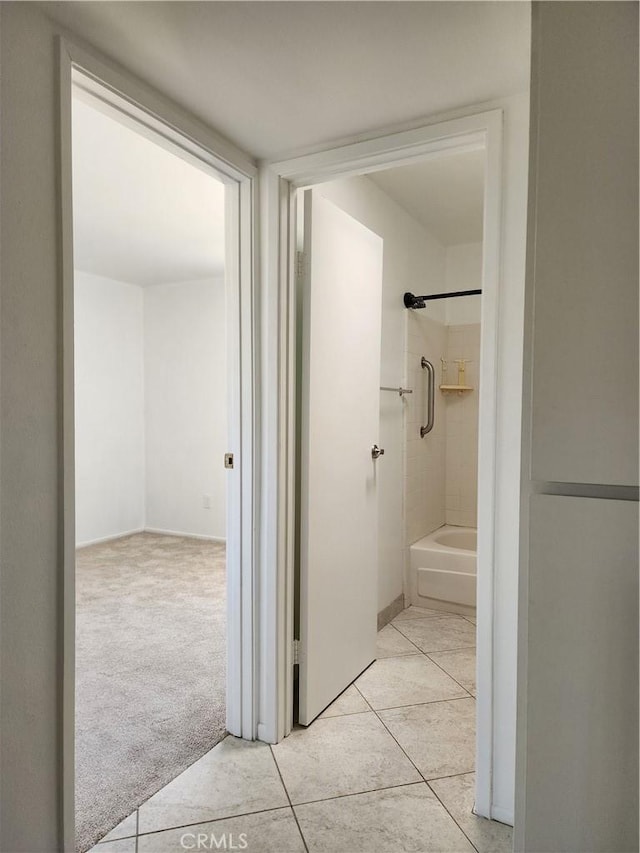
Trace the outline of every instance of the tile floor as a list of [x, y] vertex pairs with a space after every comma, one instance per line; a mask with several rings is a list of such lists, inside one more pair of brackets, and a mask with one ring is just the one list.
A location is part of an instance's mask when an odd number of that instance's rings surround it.
[[474, 816], [475, 684], [475, 620], [410, 606], [378, 633], [378, 659], [308, 728], [297, 728], [278, 746], [227, 738], [152, 797], [93, 848], [94, 853], [181, 853], [185, 850], [239, 849], [254, 853], [454, 853], [508, 853], [512, 848], [510, 827]]

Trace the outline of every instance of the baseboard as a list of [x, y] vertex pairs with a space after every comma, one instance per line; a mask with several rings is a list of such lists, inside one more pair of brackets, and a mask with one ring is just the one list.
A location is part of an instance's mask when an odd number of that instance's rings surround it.
[[223, 543], [226, 543], [226, 538], [222, 537], [212, 536], [168, 530], [158, 528], [142, 527], [127, 531], [102, 537], [76, 544], [76, 550], [125, 538], [134, 535], [142, 533], [151, 533], [155, 534], [182, 538], [186, 538]]
[[225, 543], [227, 538], [223, 537], [213, 536], [163, 529], [159, 528], [145, 527], [142, 532], [175, 537], [195, 539], [199, 540]]
[[145, 531], [145, 528], [141, 527], [127, 531], [102, 537], [96, 539], [90, 540], [76, 544], [76, 550], [77, 550], [95, 545], [117, 540], [141, 533]]
[[381, 611], [377, 614], [377, 630], [379, 631], [383, 628], [405, 608], [404, 594], [400, 594], [397, 598]]

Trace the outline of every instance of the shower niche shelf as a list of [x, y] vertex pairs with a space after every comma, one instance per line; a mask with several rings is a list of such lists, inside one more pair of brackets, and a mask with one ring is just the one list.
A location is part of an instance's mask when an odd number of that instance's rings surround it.
[[463, 385], [456, 385], [442, 384], [438, 387], [443, 393], [452, 392], [457, 392], [460, 394], [473, 390], [473, 386]]

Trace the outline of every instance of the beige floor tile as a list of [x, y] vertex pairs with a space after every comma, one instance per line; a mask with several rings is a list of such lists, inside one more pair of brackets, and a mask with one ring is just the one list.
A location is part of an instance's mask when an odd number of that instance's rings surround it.
[[204, 851], [213, 850], [243, 850], [247, 853], [304, 853], [304, 846], [292, 810], [288, 807], [281, 809], [242, 816], [140, 836], [138, 842], [138, 853], [184, 853], [187, 849]]
[[420, 649], [425, 652], [450, 650], [476, 646], [476, 631], [473, 625], [461, 616], [446, 616], [439, 618], [430, 618], [410, 620], [397, 624], [397, 629]]
[[444, 700], [465, 696], [464, 690], [431, 661], [421, 654], [417, 655], [383, 659], [375, 662], [357, 679], [356, 686], [374, 709], [392, 708], [407, 705]]
[[474, 617], [468, 616], [463, 617], [466, 618], [471, 624], [476, 625], [477, 625], [477, 619], [474, 615]]
[[137, 812], [134, 812], [122, 821], [101, 839], [100, 843], [135, 836], [137, 831]]
[[410, 853], [473, 853], [473, 848], [452, 819], [423, 782], [391, 789], [296, 806], [295, 810], [310, 853]]
[[413, 644], [391, 624], [387, 624], [377, 635], [377, 659], [399, 656], [403, 656], [409, 654], [416, 654], [417, 650]]
[[429, 657], [446, 671], [453, 678], [468, 690], [475, 691], [476, 681], [476, 657], [475, 648], [471, 649], [463, 649], [454, 651], [430, 653]]
[[213, 749], [147, 801], [139, 808], [139, 832], [143, 833], [197, 823], [235, 815], [287, 806], [288, 802], [269, 745], [262, 743], [245, 741], [229, 736]]
[[350, 685], [323, 713], [319, 715], [318, 719], [340, 716], [350, 714], [366, 712], [370, 710], [368, 705], [354, 685]]
[[101, 842], [90, 850], [89, 853], [136, 853], [136, 836], [127, 838]]
[[421, 779], [415, 769], [375, 715], [369, 712], [316, 720], [308, 729], [298, 728], [281, 742], [272, 748], [285, 785], [293, 803], [298, 803], [322, 799], [409, 783]]
[[475, 774], [470, 773], [463, 775], [438, 780], [429, 783], [445, 806], [473, 843], [480, 853], [512, 853], [512, 828], [498, 822], [481, 818], [473, 814]]
[[475, 769], [475, 701], [470, 698], [395, 709], [380, 712], [381, 719], [426, 779], [470, 772]]
[[392, 624], [403, 621], [434, 616], [442, 616], [444, 611], [435, 610], [411, 605], [402, 611], [392, 620]]

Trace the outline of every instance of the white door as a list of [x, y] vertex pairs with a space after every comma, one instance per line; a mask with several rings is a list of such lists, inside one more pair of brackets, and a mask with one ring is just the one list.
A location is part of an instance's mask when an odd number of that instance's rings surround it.
[[308, 190], [304, 199], [304, 246], [301, 434], [299, 722], [306, 726], [375, 659], [377, 619], [377, 467], [386, 463], [383, 455], [374, 460], [371, 449], [379, 442], [379, 403], [383, 240], [319, 194], [318, 190]]

